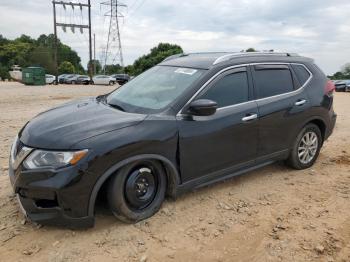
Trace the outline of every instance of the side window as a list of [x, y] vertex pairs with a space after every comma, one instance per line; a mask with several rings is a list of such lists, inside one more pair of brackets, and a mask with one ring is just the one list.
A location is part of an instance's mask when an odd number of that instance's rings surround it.
[[306, 70], [304, 66], [300, 65], [292, 64], [292, 67], [298, 79], [301, 86], [303, 86], [307, 81], [310, 77], [310, 73]]
[[292, 75], [288, 67], [287, 66], [283, 67], [284, 66], [273, 68], [273, 66], [269, 66], [265, 68], [262, 66], [255, 66], [255, 75], [254, 73], [255, 80], [255, 84], [257, 91], [257, 98], [259, 99], [277, 95], [290, 92], [294, 90]]
[[219, 108], [237, 104], [248, 101], [249, 97], [249, 88], [248, 81], [247, 72], [243, 71], [245, 72], [240, 72], [234, 73], [227, 75], [220, 79], [211, 86], [204, 94], [199, 97], [201, 99], [208, 99], [217, 102]]

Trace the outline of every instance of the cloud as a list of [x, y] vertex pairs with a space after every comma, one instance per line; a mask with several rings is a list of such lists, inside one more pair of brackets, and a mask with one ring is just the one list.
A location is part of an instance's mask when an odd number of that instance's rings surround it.
[[[320, 66], [329, 74], [334, 73], [344, 64], [350, 61], [350, 22], [348, 15], [350, 4], [349, 0], [335, 0], [331, 1], [321, 0], [254, 0], [204, 0], [200, 1], [154, 0], [124, 0], [130, 8], [124, 11], [125, 21], [121, 23], [123, 49], [126, 63], [130, 64], [138, 57], [160, 42], [167, 42], [176, 43], [182, 46], [186, 52], [207, 51], [237, 51], [250, 47], [265, 50], [272, 49], [299, 53], [313, 57]], [[22, 1], [18, 0], [6, 1], [1, 0], [0, 33], [7, 37], [14, 38], [23, 33], [36, 37], [42, 33], [49, 33], [53, 32], [52, 17], [52, 1], [42, 0]], [[96, 34], [98, 57], [99, 59], [101, 47], [105, 46], [108, 22], [103, 15], [106, 11], [97, 0], [93, 2], [93, 30]], [[88, 43], [87, 35], [64, 33], [60, 30], [59, 37], [79, 52], [85, 65], [88, 59]], [[68, 16], [63, 16], [62, 10], [58, 13], [60, 18], [67, 21], [86, 22], [86, 17], [82, 20], [74, 20], [71, 9]], [[80, 11], [75, 10], [76, 14]]]

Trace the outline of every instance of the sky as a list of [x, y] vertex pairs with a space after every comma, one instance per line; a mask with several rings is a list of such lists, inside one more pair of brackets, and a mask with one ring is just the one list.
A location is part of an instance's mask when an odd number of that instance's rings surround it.
[[[195, 1], [163, 0], [126, 0], [121, 1], [129, 7], [119, 9], [125, 18], [120, 18], [121, 36], [125, 65], [130, 64], [141, 55], [145, 54], [160, 42], [167, 42], [180, 45], [187, 52], [224, 51], [238, 51], [252, 47], [259, 50], [273, 50], [297, 53], [314, 58], [317, 64], [328, 74], [332, 74], [337, 71], [345, 64], [350, 62], [350, 0], [344, 0], [207, 0]], [[0, 34], [10, 39], [14, 39], [22, 34], [26, 34], [36, 38], [41, 34], [48, 34], [53, 33], [53, 13], [51, 0], [33, 0], [29, 1], [17, 0], [0, 0]], [[92, 15], [93, 31], [96, 35], [96, 58], [100, 60], [103, 49], [106, 45], [109, 20], [103, 15], [108, 11], [99, 3], [106, 0], [92, 0]], [[66, 33], [60, 28], [58, 34], [59, 38], [79, 53], [85, 68], [88, 60], [88, 35], [86, 31], [82, 35], [79, 31], [74, 34], [68, 29]], [[69, 23], [87, 23], [87, 17], [86, 12], [81, 13], [79, 8], [73, 11], [70, 6], [65, 9], [57, 8], [58, 22]], [[67, 0], [67, 2], [80, 2], [77, 0]], [[88, 0], [80, 0], [81, 3]]]

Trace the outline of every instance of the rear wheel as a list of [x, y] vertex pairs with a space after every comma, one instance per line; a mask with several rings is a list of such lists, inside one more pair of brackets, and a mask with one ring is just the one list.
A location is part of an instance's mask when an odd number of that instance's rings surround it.
[[114, 83], [115, 82], [111, 81], [110, 80], [109, 85], [114, 85]]
[[114, 215], [123, 222], [130, 223], [137, 222], [147, 218], [155, 214], [160, 208], [165, 196], [167, 180], [165, 171], [161, 164], [158, 162], [150, 160], [144, 160], [135, 162], [126, 166], [116, 173], [109, 183], [107, 196], [110, 208]]
[[292, 150], [288, 159], [287, 164], [293, 168], [298, 169], [305, 169], [311, 167], [316, 161], [320, 151], [322, 144], [322, 137], [320, 129], [314, 124], [307, 124], [301, 131], [297, 137], [294, 143]]

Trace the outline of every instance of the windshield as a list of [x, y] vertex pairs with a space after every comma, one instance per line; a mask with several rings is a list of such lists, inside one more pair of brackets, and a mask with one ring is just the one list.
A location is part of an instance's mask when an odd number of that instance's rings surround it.
[[154, 112], [164, 108], [174, 101], [176, 99], [195, 81], [203, 74], [205, 70], [198, 69], [164, 66], [155, 66], [121, 87], [112, 93], [107, 98], [107, 103], [113, 106], [118, 106], [124, 109], [125, 111], [146, 113], [147, 112]]

